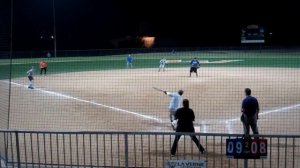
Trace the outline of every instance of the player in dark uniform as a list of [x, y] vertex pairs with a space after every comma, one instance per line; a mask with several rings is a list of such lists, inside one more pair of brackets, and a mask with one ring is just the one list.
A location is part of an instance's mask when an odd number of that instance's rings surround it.
[[244, 133], [245, 135], [249, 135], [250, 131], [250, 126], [254, 135], [255, 134], [259, 134], [257, 124], [259, 109], [259, 104], [256, 98], [251, 96], [251, 89], [247, 88], [245, 90], [245, 94], [246, 96], [242, 102], [242, 106], [241, 111], [243, 113], [241, 117], [241, 120], [243, 124], [244, 128]]
[[[178, 109], [175, 114], [175, 119], [178, 119], [177, 128], [176, 127], [176, 132], [188, 132], [193, 133], [195, 132], [193, 122], [195, 120], [195, 116], [193, 110], [189, 108], [189, 100], [185, 99], [183, 101], [183, 107]], [[171, 156], [175, 156], [176, 151], [178, 142], [181, 136], [182, 135], [176, 135], [171, 150]], [[197, 136], [191, 136], [192, 139], [197, 146], [200, 152], [204, 154], [205, 150], [196, 137]]]
[[190, 78], [192, 73], [192, 72], [196, 73], [196, 77], [198, 77], [197, 70], [200, 66], [200, 62], [195, 58], [191, 61], [190, 65], [191, 63], [190, 74]]

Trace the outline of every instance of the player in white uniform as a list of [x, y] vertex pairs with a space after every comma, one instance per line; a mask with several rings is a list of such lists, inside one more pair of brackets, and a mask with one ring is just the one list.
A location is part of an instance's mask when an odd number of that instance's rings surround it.
[[183, 90], [179, 90], [178, 92], [170, 92], [164, 91], [165, 94], [171, 97], [171, 100], [169, 105], [170, 119], [173, 129], [175, 130], [177, 125], [177, 120], [175, 120], [175, 116], [176, 110], [180, 107], [181, 101], [181, 97], [183, 94]]
[[163, 58], [160, 60], [159, 73], [161, 69], [164, 71], [165, 71], [166, 60], [167, 59]]
[[33, 84], [34, 77], [33, 79], [34, 71], [34, 66], [32, 66], [30, 70], [27, 71], [27, 75], [30, 82], [28, 88], [30, 89], [34, 89]]

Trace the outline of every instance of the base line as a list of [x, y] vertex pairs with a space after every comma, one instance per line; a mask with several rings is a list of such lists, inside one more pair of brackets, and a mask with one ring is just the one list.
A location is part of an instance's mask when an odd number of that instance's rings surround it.
[[[272, 110], [264, 111], [265, 112], [261, 112], [257, 115], [262, 116], [267, 115], [273, 113], [288, 112], [290, 112], [286, 110], [288, 110], [298, 108], [300, 107], [300, 104], [297, 104], [289, 106], [276, 109]], [[240, 121], [240, 118], [235, 118], [231, 119], [225, 120], [226, 123], [231, 122]]]
[[[56, 96], [61, 97], [68, 99], [72, 99], [77, 101], [86, 103], [94, 105], [99, 106], [110, 109], [116, 111], [131, 114], [145, 119], [157, 121], [156, 122], [162, 123], [162, 120], [151, 116], [141, 114], [136, 112], [131, 112], [133, 111], [126, 110], [111, 106], [106, 105], [92, 101], [90, 101], [74, 97], [60, 93], [59, 93], [38, 88], [36, 88], [32, 90], [35, 91], [39, 91], [47, 94]], [[25, 85], [13, 82], [10, 83], [17, 86], [28, 88], [27, 87], [26, 85]], [[2, 82], [9, 83], [8, 81], [4, 81]]]
[[[264, 111], [265, 112], [261, 112], [257, 115], [262, 116], [274, 113], [289, 112], [291, 111], [287, 111], [287, 110], [299, 108], [300, 106], [300, 104], [297, 104], [289, 106], [276, 109], [272, 110]], [[240, 117], [236, 118], [230, 119], [225, 120], [225, 124], [227, 129], [229, 133], [234, 133], [233, 129], [232, 128], [233, 122], [235, 122], [240, 121]]]

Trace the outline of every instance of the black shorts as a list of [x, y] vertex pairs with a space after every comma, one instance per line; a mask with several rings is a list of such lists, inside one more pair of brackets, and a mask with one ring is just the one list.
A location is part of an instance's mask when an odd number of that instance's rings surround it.
[[29, 81], [35, 80], [34, 79], [32, 76], [28, 76]]
[[190, 72], [194, 72], [197, 73], [197, 69], [199, 68], [195, 67], [191, 67], [190, 70]]

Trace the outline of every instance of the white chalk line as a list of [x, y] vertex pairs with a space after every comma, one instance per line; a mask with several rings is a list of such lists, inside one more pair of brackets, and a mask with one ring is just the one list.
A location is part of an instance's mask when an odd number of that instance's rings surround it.
[[[56, 96], [61, 97], [68, 99], [76, 100], [77, 101], [86, 103], [94, 105], [99, 106], [110, 109], [116, 111], [117, 111], [134, 115], [145, 119], [157, 121], [156, 122], [162, 123], [162, 120], [151, 116], [141, 114], [136, 112], [131, 112], [133, 111], [126, 110], [111, 106], [106, 105], [92, 101], [90, 101], [82, 99], [67, 95], [64, 94], [51, 91], [43, 90], [45, 89], [36, 88], [31, 91], [39, 91], [47, 94]], [[11, 84], [18, 86], [27, 88], [27, 85], [19, 84], [20, 83], [11, 82]], [[2, 82], [9, 83], [8, 81], [4, 81]]]
[[[223, 60], [215, 61], [203, 60], [199, 60], [201, 66], [201, 64], [224, 64], [226, 63], [239, 62], [244, 60]], [[192, 61], [184, 61], [182, 62], [187, 62], [188, 63]]]
[[[109, 60], [116, 61], [121, 61], [123, 60], [119, 58], [117, 59], [103, 59], [95, 58], [97, 59], [92, 59], [74, 60], [51, 60], [43, 59], [49, 62], [47, 63], [54, 63], [71, 62], [82, 62], [99, 61], [111, 61]], [[198, 61], [202, 64], [221, 64], [235, 62], [239, 62], [244, 60], [223, 60], [215, 61], [203, 60]], [[25, 62], [11, 62], [13, 63], [8, 62], [4, 63], [0, 63], [0, 65], [10, 65], [10, 64], [14, 65], [18, 65], [37, 64], [40, 62], [38, 61], [29, 61]], [[186, 62], [188, 63], [192, 61], [173, 60], [167, 60], [167, 62], [168, 64]], [[40, 60], [42, 60], [41, 58]], [[152, 58], [151, 60], [153, 60]]]
[[[287, 112], [291, 112], [288, 110], [299, 108], [300, 106], [300, 104], [295, 104], [297, 105], [293, 105], [289, 106], [276, 109], [272, 110], [264, 111], [265, 112], [261, 112], [257, 115], [262, 116], [267, 115], [273, 113]], [[238, 121], [240, 121], [240, 118], [235, 118], [231, 119], [225, 120], [226, 123]]]
[[[288, 110], [295, 109], [296, 109], [300, 107], [300, 104], [297, 104], [289, 106], [276, 109], [272, 110], [264, 111], [265, 112], [261, 112], [257, 115], [262, 116], [274, 113], [279, 113], [286, 112], [284, 113], [290, 112], [292, 112]], [[232, 128], [234, 122], [240, 121], [240, 117], [239, 117], [237, 118], [236, 118], [225, 120], [226, 127], [229, 133], [234, 133], [233, 129]]]
[[[201, 128], [201, 132], [206, 133], [211, 132], [213, 131], [209, 130], [209, 127], [218, 125], [221, 126], [224, 124], [225, 124], [225, 128], [228, 132], [229, 133], [236, 133], [236, 128], [234, 124], [237, 124], [234, 122], [240, 121], [240, 117], [236, 117], [238, 118], [226, 119], [209, 119], [203, 120], [199, 123], [196, 125], [199, 125], [200, 123]], [[259, 116], [263, 116], [268, 115], [274, 113], [279, 113], [286, 112], [284, 113], [292, 112], [294, 112], [289, 110], [294, 109], [300, 108], [300, 104], [296, 104], [294, 105], [293, 105], [272, 110], [269, 110], [262, 112], [259, 113]], [[242, 125], [241, 127], [238, 128], [242, 128]]]

